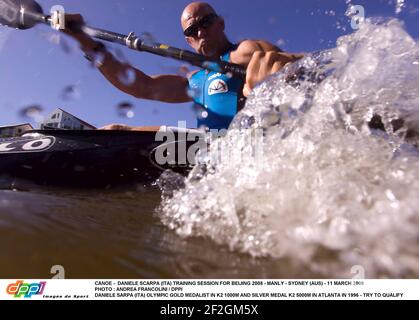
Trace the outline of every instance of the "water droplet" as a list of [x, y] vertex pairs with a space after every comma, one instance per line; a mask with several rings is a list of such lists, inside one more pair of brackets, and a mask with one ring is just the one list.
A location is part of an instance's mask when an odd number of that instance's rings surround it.
[[92, 53], [92, 55], [91, 55], [93, 59], [92, 64], [95, 67], [99, 68], [103, 66], [106, 56], [106, 54], [102, 52], [98, 52], [96, 53]]
[[131, 118], [130, 119], [134, 117], [135, 113], [131, 110], [129, 110], [126, 114], [127, 118]]
[[77, 51], [74, 45], [70, 45], [64, 38], [61, 38], [60, 41], [60, 46], [64, 53], [68, 54], [72, 54], [76, 52]]
[[397, 0], [396, 5], [395, 13], [398, 14], [400, 14], [402, 12], [406, 5], [405, 2], [405, 0]]
[[60, 45], [61, 39], [61, 37], [59, 33], [55, 32], [47, 32], [43, 31], [39, 33], [40, 36], [47, 41], [55, 45]]
[[209, 131], [209, 127], [203, 124], [201, 125], [200, 125], [198, 129], [204, 132], [208, 132]]
[[217, 62], [211, 61], [204, 61], [202, 65], [204, 69], [210, 70], [216, 72], [221, 72], [223, 71], [219, 64]]
[[202, 92], [201, 88], [197, 87], [188, 87], [187, 90], [187, 94], [190, 98], [194, 99], [194, 100], [199, 98], [200, 97]]
[[131, 67], [127, 67], [123, 72], [118, 75], [118, 79], [123, 85], [128, 86], [129, 86], [135, 83], [136, 79], [136, 74], [135, 70]]
[[83, 31], [88, 35], [93, 38], [97, 37], [99, 35], [99, 31], [98, 31], [94, 29], [89, 28]]
[[117, 105], [117, 111], [119, 116], [121, 117], [130, 118], [130, 119], [134, 117], [135, 115], [134, 110], [133, 112], [134, 107], [131, 103], [127, 102], [123, 102]]
[[42, 121], [43, 120], [43, 116], [42, 115], [43, 109], [41, 106], [37, 105], [33, 105], [29, 106], [22, 108], [19, 112], [20, 117], [29, 119], [38, 123]]
[[281, 117], [280, 113], [273, 111], [270, 110], [270, 111], [263, 112], [261, 115], [261, 122], [263, 126], [265, 128], [278, 125], [281, 123]]
[[397, 201], [397, 199], [393, 192], [391, 191], [393, 190], [387, 189], [385, 192], [385, 194], [390, 201]]
[[196, 103], [192, 105], [194, 106], [192, 107], [195, 114], [198, 119], [206, 119], [208, 116], [209, 115], [207, 110], [202, 106]]
[[240, 128], [244, 129], [248, 129], [252, 127], [253, 123], [254, 125], [256, 121], [254, 117], [255, 116], [250, 116], [243, 114], [238, 116], [241, 118], [238, 118], [240, 124]]
[[188, 65], [185, 64], [180, 66], [177, 72], [178, 75], [185, 77], [190, 73], [190, 69], [189, 69]]
[[147, 45], [152, 45], [156, 43], [155, 37], [150, 33], [148, 32], [143, 32], [140, 37], [143, 43]]
[[71, 100], [75, 100], [79, 98], [80, 96], [80, 92], [76, 85], [67, 85], [63, 90], [61, 94], [61, 98], [68, 101]]
[[279, 38], [276, 42], [276, 45], [280, 47], [284, 45], [285, 45], [285, 40], [280, 38], [280, 40]]
[[118, 60], [123, 61], [127, 61], [123, 52], [120, 48], [116, 48], [115, 51], [115, 55]]
[[355, 6], [351, 5], [349, 5], [345, 13], [345, 17], [346, 16], [349, 18], [351, 18], [357, 14], [357, 11], [355, 10]]

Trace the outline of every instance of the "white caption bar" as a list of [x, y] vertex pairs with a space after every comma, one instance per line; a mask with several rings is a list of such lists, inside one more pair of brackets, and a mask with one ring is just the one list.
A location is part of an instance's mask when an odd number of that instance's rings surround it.
[[0, 280], [0, 300], [79, 300], [201, 300], [295, 300], [368, 300], [372, 299], [387, 300], [419, 300], [419, 280], [319, 280], [31, 280], [17, 279], [15, 280]]

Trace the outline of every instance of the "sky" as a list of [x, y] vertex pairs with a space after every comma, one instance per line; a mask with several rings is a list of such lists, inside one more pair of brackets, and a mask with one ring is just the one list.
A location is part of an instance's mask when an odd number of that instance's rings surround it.
[[[170, 104], [138, 99], [121, 92], [110, 84], [101, 74], [86, 61], [75, 42], [45, 25], [39, 25], [34, 28], [24, 31], [0, 27], [0, 126], [29, 122], [38, 127], [34, 119], [22, 116], [21, 110], [29, 106], [36, 105], [43, 107], [42, 115], [47, 115], [59, 107], [98, 127], [112, 123], [124, 123], [130, 125], [177, 125], [178, 121], [186, 121], [188, 127], [196, 127], [195, 115], [191, 103], [179, 104]], [[226, 32], [232, 43], [245, 39], [264, 39], [290, 52], [310, 52], [333, 47], [340, 36], [353, 32], [349, 18], [344, 16], [349, 4], [364, 6], [366, 17], [396, 17], [404, 22], [407, 30], [412, 37], [419, 39], [419, 0], [405, 0], [400, 14], [395, 13], [397, 0], [260, 0], [256, 1], [242, 0], [214, 0], [209, 2], [226, 21]], [[181, 12], [190, 1], [177, 0], [38, 0], [46, 14], [53, 5], [62, 5], [67, 13], [79, 13], [83, 15], [88, 25], [124, 34], [134, 31], [137, 35], [150, 34], [156, 41], [176, 47], [189, 49], [182, 34], [180, 23]], [[154, 56], [148, 53], [139, 53], [117, 45], [107, 45], [110, 50], [147, 74], [151, 75], [180, 73], [184, 64], [171, 59]], [[117, 106], [123, 102], [133, 105], [131, 112], [121, 114]]]

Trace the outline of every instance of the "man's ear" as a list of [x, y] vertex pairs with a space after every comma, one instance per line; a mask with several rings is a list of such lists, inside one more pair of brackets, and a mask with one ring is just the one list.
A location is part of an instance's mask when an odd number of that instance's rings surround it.
[[220, 23], [222, 27], [223, 31], [225, 31], [225, 22], [224, 18], [220, 16], [219, 19], [220, 17]]

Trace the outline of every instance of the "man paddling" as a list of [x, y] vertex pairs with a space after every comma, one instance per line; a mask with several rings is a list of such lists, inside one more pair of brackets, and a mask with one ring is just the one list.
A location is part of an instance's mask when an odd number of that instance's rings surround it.
[[[248, 96], [255, 85], [271, 74], [277, 72], [288, 63], [293, 62], [302, 56], [285, 53], [275, 46], [263, 40], [246, 40], [238, 44], [232, 44], [226, 36], [224, 19], [218, 15], [209, 4], [201, 2], [193, 2], [184, 9], [181, 18], [181, 24], [186, 41], [196, 52], [212, 59], [219, 59], [241, 65], [247, 68], [247, 75], [245, 80], [231, 76], [205, 70], [200, 70], [192, 73], [185, 77], [178, 75], [161, 75], [149, 76], [127, 64], [122, 63], [115, 59], [102, 45], [83, 33], [77, 33], [67, 30], [65, 32], [76, 39], [87, 56], [101, 55], [101, 62], [98, 67], [102, 74], [116, 87], [126, 93], [138, 98], [173, 103], [181, 103], [193, 101], [200, 107], [202, 116], [198, 118], [198, 126], [204, 126], [211, 129], [223, 129], [227, 128], [235, 115], [243, 105], [246, 96]], [[112, 124], [102, 129], [135, 130], [157, 131], [160, 127], [134, 127]], [[129, 84], [119, 79], [128, 72], [135, 72], [135, 80]], [[73, 22], [84, 23], [81, 15], [67, 15], [66, 19]]]

